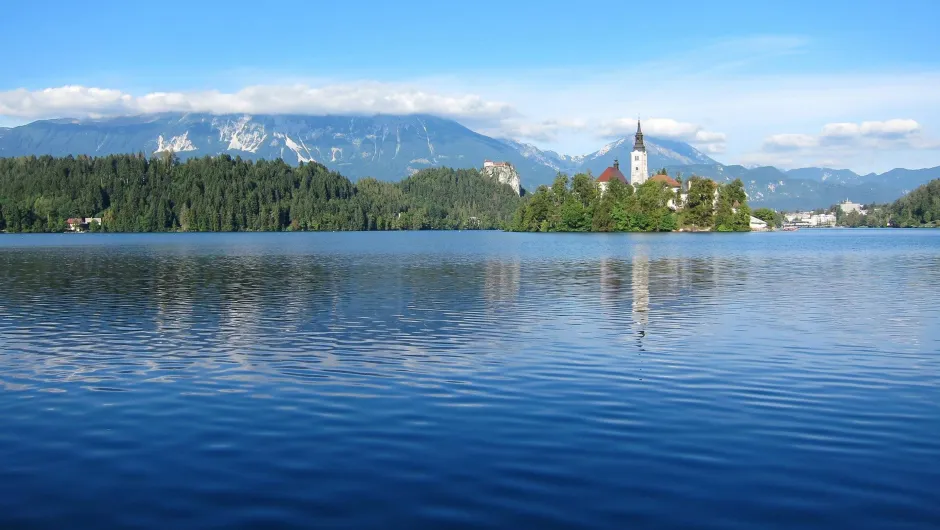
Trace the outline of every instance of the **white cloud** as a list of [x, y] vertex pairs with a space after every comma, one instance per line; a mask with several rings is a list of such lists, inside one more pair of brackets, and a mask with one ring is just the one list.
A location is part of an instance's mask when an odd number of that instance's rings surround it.
[[726, 141], [727, 136], [725, 133], [701, 130], [700, 130], [695, 133], [695, 142], [709, 144], [722, 143]]
[[879, 137], [884, 138], [893, 138], [904, 137], [915, 134], [920, 132], [921, 128], [919, 124], [915, 120], [909, 119], [895, 119], [882, 122], [874, 121], [864, 122], [861, 124], [860, 131], [863, 136]]
[[[652, 136], [687, 142], [695, 145], [708, 153], [720, 153], [724, 151], [727, 138], [724, 133], [705, 130], [702, 126], [669, 118], [650, 118], [641, 121], [643, 133]], [[637, 121], [632, 118], [621, 118], [601, 123], [597, 130], [600, 137], [609, 138], [628, 136], [636, 133]]]
[[31, 119], [53, 117], [93, 117], [178, 111], [182, 112], [241, 113], [372, 114], [376, 113], [399, 114], [425, 113], [468, 120], [498, 121], [517, 114], [510, 104], [487, 100], [472, 94], [447, 94], [422, 90], [405, 85], [373, 82], [360, 82], [316, 87], [300, 84], [284, 86], [266, 85], [250, 86], [233, 93], [214, 91], [190, 92], [157, 92], [136, 96], [117, 90], [78, 86], [68, 86], [31, 91], [22, 89], [0, 92], [0, 115]]
[[764, 151], [786, 151], [803, 149], [817, 146], [819, 141], [815, 136], [804, 134], [777, 134], [766, 138], [763, 147]]
[[550, 142], [556, 140], [561, 131], [581, 131], [587, 128], [586, 122], [582, 120], [547, 120], [539, 122], [527, 122], [510, 118], [502, 121], [501, 127], [493, 133], [517, 140], [532, 140], [542, 142]]
[[920, 125], [917, 121], [910, 119], [892, 119], [885, 121], [867, 121], [860, 123], [833, 123], [827, 124], [823, 127], [821, 136], [824, 138], [841, 139], [870, 138], [897, 139], [908, 137], [919, 133], [921, 129]]
[[[892, 70], [800, 72], [789, 67], [775, 71], [774, 57], [818, 53], [813, 42], [797, 39], [767, 39], [754, 42], [730, 42], [716, 48], [698, 47], [678, 55], [604, 70], [593, 67], [558, 68], [546, 71], [480, 73], [472, 78], [435, 80], [447, 84], [471, 83], [477, 93], [487, 98], [514, 103], [519, 112], [534, 120], [578, 117], [593, 124], [618, 125], [619, 117], [630, 117], [614, 131], [593, 127], [580, 134], [560, 134], [557, 140], [540, 146], [562, 152], [591, 152], [597, 148], [598, 136], [630, 135], [635, 129], [635, 115], [665, 116], [701, 127], [703, 131], [720, 131], [727, 135], [726, 152], [717, 160], [734, 164], [747, 154], [762, 152], [764, 139], [781, 132], [795, 132], [819, 136], [819, 127], [825, 123], [853, 123], [859, 127], [870, 116], [899, 116], [915, 120], [924, 129], [915, 136], [929, 136], [940, 118], [940, 69], [901, 67]], [[839, 155], [844, 164], [859, 172], [882, 171], [896, 167], [930, 167], [940, 165], [940, 153], [926, 149], [931, 143], [922, 141], [916, 151], [896, 149], [858, 149], [851, 155]], [[809, 165], [821, 159], [802, 157], [797, 149], [791, 157], [795, 165]], [[711, 152], [710, 144], [696, 144], [700, 150]], [[643, 119], [643, 130], [652, 135], [652, 130]], [[826, 145], [839, 143], [834, 137], [826, 138]]]
[[940, 149], [940, 142], [923, 136], [921, 125], [914, 119], [890, 119], [885, 121], [837, 122], [825, 124], [818, 135], [795, 133], [775, 134], [765, 138], [760, 152], [744, 154], [740, 159], [744, 163], [772, 164], [782, 167], [794, 167], [802, 163], [830, 167], [834, 165], [845, 166], [861, 155], [869, 155], [890, 150], [907, 152]]
[[[221, 112], [384, 113], [426, 112], [451, 117], [482, 133], [526, 139], [542, 148], [569, 154], [594, 152], [601, 142], [598, 137], [629, 136], [635, 131], [635, 119], [617, 120], [623, 116], [671, 116], [678, 119], [655, 123], [644, 118], [643, 129], [647, 134], [687, 141], [709, 154], [724, 153], [718, 160], [729, 163], [745, 160], [781, 160], [781, 165], [804, 166], [840, 160], [857, 172], [882, 171], [896, 167], [930, 167], [940, 165], [940, 143], [935, 138], [940, 111], [940, 68], [899, 65], [890, 69], [802, 71], [793, 68], [795, 54], [811, 57], [826, 53], [817, 42], [798, 36], [770, 36], [705, 43], [670, 55], [628, 60], [616, 67], [600, 68], [593, 64], [561, 65], [549, 69], [495, 68], [441, 72], [429, 77], [362, 82], [339, 79], [279, 77], [283, 72], [251, 72], [233, 77], [249, 87], [241, 90], [155, 93], [62, 87], [59, 94], [22, 90], [0, 92], [0, 125], [18, 125], [33, 118], [130, 114], [164, 110]], [[778, 137], [780, 132], [800, 133], [816, 139], [816, 146], [809, 142]], [[217, 74], [206, 73], [207, 78], [187, 81], [213, 87]], [[871, 117], [901, 116], [905, 119], [865, 121]]]
[[712, 143], [710, 144], [701, 144], [697, 146], [699, 150], [703, 151], [707, 154], [721, 154], [725, 152], [726, 148], [726, 144], [722, 143]]
[[834, 139], [841, 138], [853, 138], [858, 136], [860, 127], [855, 123], [831, 123], [824, 126], [822, 132], [823, 137]]
[[849, 146], [854, 147], [877, 148], [889, 147], [912, 149], [932, 149], [936, 144], [923, 137], [920, 124], [914, 119], [891, 119], [886, 121], [842, 122], [825, 124], [818, 136], [806, 134], [778, 134], [767, 137], [763, 145], [764, 151], [794, 150], [809, 149], [823, 146], [830, 149]]

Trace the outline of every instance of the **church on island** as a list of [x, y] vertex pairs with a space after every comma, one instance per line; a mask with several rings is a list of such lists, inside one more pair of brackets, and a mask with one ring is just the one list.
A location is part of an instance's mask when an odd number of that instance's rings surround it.
[[679, 190], [681, 186], [678, 181], [666, 175], [660, 174], [649, 178], [648, 165], [648, 157], [643, 138], [640, 120], [638, 124], [633, 151], [631, 152], [630, 173], [630, 180], [628, 181], [620, 169], [619, 160], [614, 160], [613, 166], [607, 168], [596, 180], [601, 193], [605, 192], [610, 182], [615, 179], [627, 184], [638, 186], [650, 180], [664, 182], [670, 189]]

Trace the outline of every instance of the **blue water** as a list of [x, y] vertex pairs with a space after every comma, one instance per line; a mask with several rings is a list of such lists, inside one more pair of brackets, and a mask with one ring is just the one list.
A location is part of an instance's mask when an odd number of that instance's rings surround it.
[[794, 233], [622, 235], [562, 235], [471, 233], [236, 234], [228, 235], [0, 235], [0, 528], [636, 528], [937, 528], [940, 523], [940, 231], [806, 230]]

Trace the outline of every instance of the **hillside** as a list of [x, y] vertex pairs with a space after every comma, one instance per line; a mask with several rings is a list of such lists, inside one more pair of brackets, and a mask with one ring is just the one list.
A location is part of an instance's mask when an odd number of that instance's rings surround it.
[[903, 227], [924, 226], [940, 226], [940, 178], [919, 187], [893, 203], [889, 208], [893, 224]]
[[[597, 176], [616, 159], [626, 160], [633, 146], [632, 136], [616, 139], [591, 154], [573, 156], [540, 149], [534, 145], [481, 135], [454, 121], [427, 115], [391, 116], [220, 115], [167, 113], [142, 116], [83, 120], [63, 119], [38, 121], [15, 128], [0, 129], [0, 157], [47, 154], [55, 156], [142, 153], [148, 158], [170, 150], [182, 159], [226, 154], [251, 160], [273, 160], [279, 158], [292, 165], [314, 161], [353, 180], [370, 177], [383, 181], [398, 181], [421, 170], [434, 167], [480, 168], [485, 160], [509, 161], [518, 171], [524, 188], [533, 191], [541, 184], [550, 184], [559, 171], [571, 175], [588, 171]], [[804, 168], [784, 171], [771, 167], [746, 168], [738, 165], [722, 165], [686, 143], [655, 137], [646, 137], [650, 170], [667, 167], [671, 174], [702, 175], [725, 183], [741, 177], [753, 205], [792, 210], [824, 207], [847, 198], [861, 203], [889, 202], [940, 175], [940, 167], [914, 170], [896, 169], [883, 174], [859, 175], [851, 171], [826, 168]]]
[[95, 120], [45, 120], [12, 129], [0, 139], [0, 156], [47, 155], [58, 156], [86, 154], [92, 156], [139, 153], [149, 156], [165, 151], [173, 151], [182, 159], [223, 154], [254, 160], [280, 158], [293, 165], [303, 162], [318, 162], [353, 179], [371, 176], [383, 180], [397, 180], [428, 167], [481, 167], [484, 159], [510, 160], [525, 174], [553, 176], [554, 170], [529, 161], [517, 151], [503, 142], [476, 133], [453, 121], [429, 116], [375, 116], [371, 117], [337, 116], [159, 114], [155, 115]]
[[68, 218], [101, 217], [104, 231], [150, 232], [179, 231], [381, 230], [416, 229], [499, 228], [509, 222], [521, 199], [510, 186], [481, 175], [477, 170], [425, 169], [395, 184], [366, 178], [356, 184], [320, 164], [307, 163], [294, 167], [280, 160], [262, 161], [238, 160], [226, 155], [190, 159], [182, 163], [167, 155], [150, 159], [134, 155], [113, 155], [105, 157], [33, 157], [0, 159], [0, 230], [15, 232], [57, 232], [65, 230]]
[[[400, 116], [383, 115], [369, 116], [223, 115], [166, 113], [153, 115], [92, 120], [59, 119], [38, 121], [0, 133], [0, 157], [31, 155], [63, 156], [84, 154], [91, 156], [140, 153], [149, 156], [172, 150], [182, 159], [223, 154], [254, 160], [280, 158], [291, 164], [318, 162], [353, 179], [371, 177], [388, 181], [399, 180], [422, 169], [434, 167], [480, 168], [486, 159], [511, 162], [523, 177], [523, 186], [531, 188], [550, 183], [559, 171], [573, 173], [589, 170], [599, 175], [617, 157], [627, 157], [633, 144], [618, 140], [589, 155], [572, 157], [541, 150], [532, 145], [481, 135], [454, 121], [426, 115]], [[716, 163], [686, 144], [653, 138], [648, 141], [651, 167], [699, 162]]]

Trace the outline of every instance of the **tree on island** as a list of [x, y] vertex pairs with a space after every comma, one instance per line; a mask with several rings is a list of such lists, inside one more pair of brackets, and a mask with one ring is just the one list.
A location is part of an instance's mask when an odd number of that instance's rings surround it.
[[710, 228], [713, 224], [715, 218], [714, 211], [716, 184], [714, 181], [701, 177], [693, 176], [689, 179], [688, 186], [688, 190], [685, 208], [683, 212], [683, 224], [695, 228]]
[[769, 208], [764, 207], [754, 210], [752, 215], [757, 218], [762, 220], [767, 223], [768, 228], [775, 228], [777, 225], [777, 212]]
[[649, 181], [636, 188], [617, 179], [610, 180], [605, 192], [601, 193], [591, 175], [579, 174], [569, 181], [566, 175], [559, 175], [551, 187], [541, 186], [523, 203], [515, 217], [514, 230], [527, 231], [579, 232], [586, 231], [604, 232], [623, 231], [671, 231], [678, 227], [676, 216], [668, 206], [674, 198], [674, 192], [662, 182]]
[[722, 232], [732, 232], [750, 231], [750, 210], [747, 204], [747, 198], [743, 183], [740, 179], [736, 179], [730, 183], [718, 186], [718, 199], [716, 208], [714, 224], [717, 231]]

